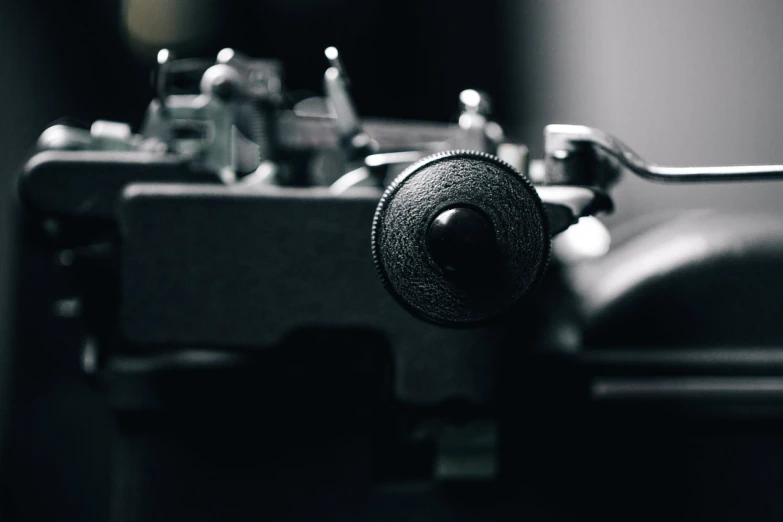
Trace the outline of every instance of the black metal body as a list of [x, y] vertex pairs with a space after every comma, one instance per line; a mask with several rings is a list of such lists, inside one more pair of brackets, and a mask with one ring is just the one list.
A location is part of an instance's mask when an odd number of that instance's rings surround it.
[[[92, 387], [84, 396], [104, 400], [116, 437], [102, 447], [113, 456], [90, 481], [103, 484], [106, 510], [95, 516], [126, 522], [166, 520], [519, 520], [569, 520], [586, 515], [613, 519], [716, 518], [777, 520], [783, 507], [774, 491], [782, 481], [783, 360], [777, 350], [783, 331], [773, 311], [783, 284], [777, 268], [783, 251], [783, 221], [761, 217], [691, 220], [692, 226], [665, 232], [641, 232], [594, 265], [563, 266], [556, 259], [535, 294], [481, 328], [451, 329], [425, 323], [408, 314], [384, 289], [373, 263], [369, 234], [381, 191], [366, 187], [339, 196], [321, 187], [226, 186], [197, 175], [180, 162], [130, 162], [126, 153], [103, 152], [101, 163], [70, 153], [42, 153], [30, 160], [21, 190], [32, 216], [23, 227], [24, 259], [80, 296], [81, 319], [63, 321], [89, 340], [81, 352], [82, 370]], [[651, 264], [647, 252], [696, 230], [715, 239], [695, 255], [653, 258], [669, 268], [644, 275], [606, 299], [611, 278]], [[15, 350], [57, 342], [25, 331]], [[90, 179], [54, 192], [48, 180], [75, 179]], [[43, 313], [38, 295], [19, 313]], [[444, 128], [413, 125], [411, 132], [444, 132]], [[377, 127], [401, 136], [404, 125]], [[15, 391], [33, 386], [20, 374]], [[36, 220], [42, 213], [53, 218], [41, 229]], [[672, 296], [685, 290], [689, 298], [672, 304]], [[24, 301], [26, 278], [22, 278], [19, 296]], [[107, 174], [126, 173], [102, 184]], [[33, 365], [22, 353], [19, 364]]]

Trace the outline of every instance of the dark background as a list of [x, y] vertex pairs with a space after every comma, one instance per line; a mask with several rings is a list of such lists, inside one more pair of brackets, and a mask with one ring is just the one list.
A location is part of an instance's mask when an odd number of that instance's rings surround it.
[[[33, 330], [47, 349], [18, 356], [28, 384], [0, 469], [17, 471], [8, 494], [34, 519], [60, 519], [58, 509], [64, 505], [82, 520], [104, 519], [109, 485], [99, 479], [109, 466], [105, 440], [95, 435], [108, 428], [86, 385], [63, 395], [56, 383], [76, 376], [79, 346], [60, 336], [47, 320], [53, 290], [45, 279], [25, 289], [24, 302], [37, 304], [41, 324], [14, 324], [16, 307], [10, 293], [18, 269], [34, 275], [39, 266], [14, 267], [12, 207], [16, 173], [42, 130], [50, 123], [65, 116], [87, 124], [97, 119], [128, 121], [137, 129], [151, 94], [148, 80], [155, 49], [167, 44], [185, 55], [212, 55], [227, 45], [254, 56], [279, 58], [285, 64], [287, 87], [318, 92], [326, 64], [321, 51], [332, 44], [342, 51], [359, 111], [369, 116], [447, 121], [454, 119], [459, 91], [469, 87], [482, 88], [493, 96], [496, 119], [514, 136], [540, 152], [542, 127], [547, 123], [584, 123], [616, 134], [651, 161], [678, 164], [782, 162], [781, 139], [783, 76], [783, 4], [770, 0], [666, 0], [452, 1], [287, 0], [283, 1], [197, 0], [70, 0], [65, 2], [8, 0], [0, 3], [0, 372], [8, 370], [10, 328]], [[783, 183], [718, 186], [664, 187], [628, 177], [616, 190], [618, 212], [606, 221], [615, 225], [640, 214], [680, 208], [709, 207], [737, 210], [779, 210]], [[0, 377], [0, 406], [10, 380]], [[76, 403], [90, 404], [95, 410], [76, 409]]]

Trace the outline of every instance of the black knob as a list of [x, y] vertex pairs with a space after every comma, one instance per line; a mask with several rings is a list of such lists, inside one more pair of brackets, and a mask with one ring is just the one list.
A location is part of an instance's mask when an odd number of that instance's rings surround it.
[[480, 323], [505, 311], [535, 287], [545, 271], [549, 259], [550, 241], [547, 217], [542, 203], [531, 183], [515, 169], [494, 156], [475, 151], [450, 151], [430, 156], [411, 166], [396, 178], [383, 195], [376, 211], [373, 226], [372, 249], [379, 275], [386, 288], [400, 303], [417, 316], [434, 323], [445, 325], [467, 325]]
[[483, 273], [492, 270], [496, 247], [495, 233], [490, 221], [481, 211], [467, 207], [455, 207], [446, 210], [437, 215], [430, 225], [427, 234], [427, 248], [433, 260], [449, 276], [467, 281], [481, 281]]

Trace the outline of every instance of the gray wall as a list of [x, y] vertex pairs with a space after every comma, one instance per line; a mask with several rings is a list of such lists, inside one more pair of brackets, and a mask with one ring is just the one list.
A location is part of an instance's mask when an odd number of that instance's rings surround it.
[[[783, 3], [772, 0], [554, 0], [506, 4], [515, 39], [508, 58], [517, 66], [514, 91], [525, 94], [515, 98], [513, 110], [517, 133], [540, 153], [542, 127], [547, 123], [577, 123], [595, 126], [617, 135], [646, 159], [663, 164], [685, 165], [783, 162]], [[778, 210], [783, 191], [783, 182], [700, 186], [659, 186], [627, 176], [615, 192], [618, 211], [609, 221], [622, 221], [631, 216], [660, 209], [703, 207], [744, 210]]]

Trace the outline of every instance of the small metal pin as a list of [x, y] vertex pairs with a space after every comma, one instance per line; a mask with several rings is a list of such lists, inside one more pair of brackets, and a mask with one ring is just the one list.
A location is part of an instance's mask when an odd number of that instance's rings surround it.
[[330, 46], [325, 49], [324, 53], [331, 67], [335, 68], [339, 74], [343, 79], [347, 86], [350, 83], [347, 74], [346, 74], [344, 65], [340, 57], [339, 52], [336, 47]]
[[217, 62], [224, 64], [230, 62], [234, 58], [236, 54], [234, 50], [230, 48], [225, 48], [218, 52], [217, 58]]
[[166, 110], [166, 77], [171, 62], [174, 58], [173, 54], [168, 49], [162, 48], [157, 54], [157, 66], [155, 74], [155, 84], [156, 94], [162, 109]]

